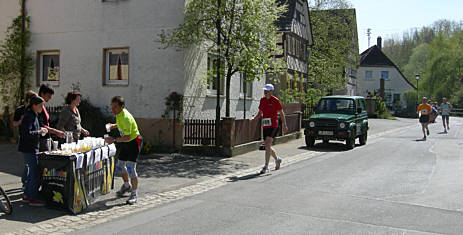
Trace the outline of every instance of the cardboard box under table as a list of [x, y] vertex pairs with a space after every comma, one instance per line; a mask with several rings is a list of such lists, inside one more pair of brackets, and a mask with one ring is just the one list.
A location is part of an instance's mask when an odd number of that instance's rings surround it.
[[38, 156], [38, 163], [41, 182], [39, 197], [46, 202], [47, 205], [65, 209], [75, 214], [81, 212], [94, 202], [97, 197], [101, 195], [108, 194], [113, 187], [113, 178], [115, 163], [115, 157], [116, 149], [114, 144], [111, 144], [85, 152], [66, 155], [55, 154], [57, 152], [47, 152], [43, 153]]

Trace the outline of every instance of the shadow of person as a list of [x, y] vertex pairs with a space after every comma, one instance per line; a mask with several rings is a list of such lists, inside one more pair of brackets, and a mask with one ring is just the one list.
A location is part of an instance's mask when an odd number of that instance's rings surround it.
[[448, 134], [448, 132], [444, 131], [440, 132], [437, 134]]
[[413, 141], [419, 142], [426, 141], [426, 139], [422, 138], [418, 139], [416, 139]]
[[228, 178], [228, 182], [234, 182], [244, 180], [248, 180], [260, 177], [266, 176], [270, 176], [272, 174], [270, 173], [261, 174], [259, 173], [253, 173], [248, 175], [237, 177], [239, 176], [233, 176]]

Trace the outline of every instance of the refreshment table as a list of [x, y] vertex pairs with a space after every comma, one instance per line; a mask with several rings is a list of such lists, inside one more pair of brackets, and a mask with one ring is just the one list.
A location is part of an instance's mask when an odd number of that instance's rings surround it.
[[39, 197], [48, 205], [68, 210], [74, 214], [80, 213], [93, 203], [99, 195], [108, 194], [113, 187], [113, 177], [114, 173], [116, 148], [114, 144], [94, 148], [84, 152], [76, 153], [57, 151], [45, 152], [38, 155], [38, 165], [39, 169], [41, 186], [39, 190]]

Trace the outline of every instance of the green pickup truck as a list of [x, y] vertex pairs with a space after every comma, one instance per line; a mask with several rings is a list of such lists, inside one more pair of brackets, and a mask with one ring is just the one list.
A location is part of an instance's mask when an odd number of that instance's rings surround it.
[[327, 96], [320, 99], [314, 115], [311, 116], [306, 124], [304, 133], [306, 145], [309, 147], [313, 147], [315, 143], [315, 140], [323, 140], [324, 143], [327, 143], [331, 140], [346, 141], [346, 147], [352, 150], [355, 146], [355, 139], [359, 138], [360, 145], [365, 145], [367, 141], [368, 125], [368, 117], [364, 97], [358, 96]]

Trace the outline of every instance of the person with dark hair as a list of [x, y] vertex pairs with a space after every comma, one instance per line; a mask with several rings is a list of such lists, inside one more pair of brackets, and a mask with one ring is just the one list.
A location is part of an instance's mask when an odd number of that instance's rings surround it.
[[421, 140], [426, 140], [426, 133], [429, 137], [430, 132], [429, 131], [428, 125], [430, 120], [430, 115], [432, 111], [432, 107], [427, 103], [427, 99], [428, 98], [424, 97], [422, 99], [422, 104], [419, 105], [417, 109], [417, 114], [419, 114], [419, 122], [421, 123], [423, 135], [423, 139]]
[[447, 133], [447, 130], [449, 130], [449, 117], [452, 107], [452, 105], [446, 101], [448, 100], [444, 97], [443, 96], [441, 105], [440, 107], [442, 119], [444, 129], [444, 133]]
[[88, 136], [89, 132], [81, 126], [81, 117], [78, 109], [77, 108], [81, 101], [81, 94], [77, 91], [69, 91], [65, 98], [66, 107], [64, 107], [60, 114], [59, 119], [57, 126], [57, 129], [63, 131], [69, 131], [73, 132], [73, 138], [76, 142], [80, 137], [80, 135]]
[[[19, 127], [23, 119], [26, 109], [30, 102], [33, 97], [38, 96], [34, 91], [30, 90], [25, 93], [24, 104], [20, 106], [17, 107], [14, 113], [13, 123], [14, 129], [14, 134], [16, 141], [19, 137]], [[22, 175], [21, 178], [22, 183], [24, 188], [26, 176], [26, 170], [27, 170], [24, 166], [24, 170]]]
[[31, 90], [29, 90], [25, 93], [24, 104], [22, 105], [17, 107], [14, 113], [13, 124], [13, 126], [18, 127], [21, 123], [24, 113], [25, 115], [27, 105], [28, 105], [32, 97], [37, 96], [38, 96], [37, 93]]
[[40, 136], [40, 141], [39, 148], [40, 152], [47, 151], [51, 150], [49, 148], [50, 145], [48, 144], [51, 140], [51, 138], [49, 134], [54, 134], [58, 136], [60, 138], [64, 138], [65, 136], [65, 132], [50, 127], [49, 121], [50, 117], [46, 109], [45, 104], [46, 103], [51, 99], [54, 93], [54, 90], [50, 87], [48, 85], [42, 84], [39, 89], [39, 96], [45, 101], [42, 105], [42, 110], [39, 114], [38, 116], [40, 127], [43, 127], [47, 128], [48, 132], [49, 133], [44, 136]]
[[[118, 161], [116, 165], [116, 169], [122, 176], [124, 183], [116, 194], [121, 197], [127, 192], [131, 192], [129, 199], [127, 200], [127, 204], [133, 204], [137, 202], [137, 198], [138, 178], [136, 170], [136, 165], [142, 144], [142, 139], [136, 122], [132, 115], [125, 109], [125, 103], [123, 98], [119, 96], [114, 96], [111, 101], [111, 110], [114, 115], [116, 115], [116, 124], [112, 124], [108, 123], [107, 125], [110, 129], [119, 128], [122, 132], [122, 137], [116, 138], [106, 137], [106, 142], [110, 144], [115, 142], [118, 143], [116, 156], [118, 156]], [[131, 186], [129, 183], [129, 178], [130, 176]]]
[[36, 96], [31, 98], [30, 103], [27, 108], [20, 126], [20, 138], [18, 150], [23, 153], [26, 170], [24, 193], [23, 200], [28, 201], [30, 206], [43, 206], [42, 202], [38, 201], [38, 189], [39, 187], [38, 176], [39, 178], [37, 153], [39, 152], [39, 136], [47, 134], [48, 132], [47, 128], [41, 127], [39, 126], [38, 113], [42, 112], [42, 109], [44, 101], [41, 97]]

